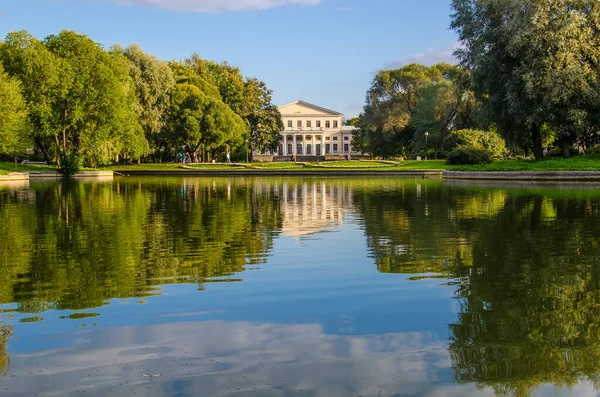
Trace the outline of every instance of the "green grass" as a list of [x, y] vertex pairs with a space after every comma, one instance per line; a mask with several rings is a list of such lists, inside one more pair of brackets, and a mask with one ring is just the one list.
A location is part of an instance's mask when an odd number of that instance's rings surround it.
[[16, 172], [39, 171], [57, 171], [57, 168], [55, 166], [43, 165], [33, 165], [29, 164], [21, 165], [22, 164], [15, 165], [15, 163], [0, 162], [0, 174], [5, 175], [12, 172]]
[[310, 162], [255, 163], [245, 164], [246, 163], [226, 164], [221, 163], [215, 164], [192, 164], [185, 166], [178, 164], [158, 164], [124, 165], [107, 167], [106, 169], [111, 169], [117, 171], [136, 170], [179, 171], [187, 169], [192, 170], [262, 170], [266, 172], [271, 170], [276, 171], [293, 171], [297, 170], [316, 171], [361, 170], [386, 171], [421, 170], [446, 169], [444, 161], [360, 161], [354, 160], [352, 161]]
[[[490, 171], [600, 171], [600, 154], [577, 156], [570, 159], [553, 158], [540, 161], [521, 159], [498, 160], [486, 165], [464, 166], [449, 166], [442, 160], [414, 161], [360, 161], [302, 162], [234, 164], [191, 164], [186, 166], [171, 163], [161, 164], [123, 165], [104, 167], [100, 169], [119, 171], [126, 170], [134, 170], [179, 171], [187, 169], [192, 170], [235, 170], [293, 171], [298, 170], [315, 171], [362, 170], [385, 171], [422, 170]], [[56, 166], [38, 165], [16, 165], [12, 163], [0, 163], [0, 174], [7, 174], [11, 172], [42, 171], [57, 171]]]
[[541, 161], [522, 159], [496, 160], [490, 164], [484, 165], [462, 166], [447, 166], [446, 168], [450, 170], [465, 171], [600, 171], [600, 155], [595, 154], [584, 156], [576, 156], [569, 159], [555, 158], [546, 159]]

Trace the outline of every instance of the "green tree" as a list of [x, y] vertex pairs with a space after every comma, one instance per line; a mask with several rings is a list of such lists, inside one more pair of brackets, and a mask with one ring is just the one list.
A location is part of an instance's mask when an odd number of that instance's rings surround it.
[[28, 111], [26, 103], [21, 93], [21, 87], [20, 83], [16, 78], [12, 78], [7, 75], [0, 64], [0, 154], [14, 156], [23, 153], [29, 143], [29, 128], [27, 122]]
[[166, 112], [170, 102], [169, 92], [173, 89], [175, 82], [173, 71], [166, 62], [160, 60], [155, 57], [144, 52], [136, 43], [124, 49], [119, 46], [113, 46], [112, 51], [123, 55], [129, 60], [130, 66], [129, 73], [134, 83], [136, 100], [134, 108], [139, 122], [143, 129], [147, 140], [151, 144], [155, 154], [155, 160], [161, 159], [160, 150], [167, 150], [163, 129], [166, 121]]
[[65, 90], [65, 81], [63, 77], [66, 73], [62, 60], [53, 54], [38, 40], [25, 31], [11, 32], [6, 36], [6, 40], [0, 45], [0, 59], [6, 72], [20, 81], [23, 95], [28, 107], [28, 117], [32, 130], [32, 136], [36, 147], [49, 162], [59, 162], [59, 150], [60, 146], [53, 125], [53, 106], [58, 93]]
[[472, 71], [475, 90], [479, 97], [490, 103], [491, 113], [500, 130], [509, 140], [518, 141], [530, 140], [537, 160], [543, 158], [542, 145], [542, 128], [548, 124], [556, 127], [563, 149], [574, 141], [576, 134], [583, 132], [590, 115], [590, 109], [597, 106], [599, 94], [600, 35], [598, 34], [599, 10], [594, 0], [555, 0], [547, 1], [527, 0], [523, 1], [511, 0], [490, 1], [486, 0], [452, 0], [453, 13], [451, 27], [458, 32], [463, 48], [457, 52], [462, 63]]
[[388, 157], [400, 154], [405, 150], [413, 138], [414, 130], [409, 124], [411, 115], [418, 102], [422, 87], [433, 82], [443, 81], [449, 77], [453, 67], [447, 64], [440, 64], [429, 67], [417, 64], [410, 64], [398, 69], [380, 71], [375, 77], [367, 94], [367, 99], [359, 125], [358, 142], [362, 149], [376, 156]]
[[171, 105], [169, 115], [169, 121], [172, 134], [172, 140], [185, 146], [190, 154], [196, 161], [200, 153], [204, 159], [214, 158], [218, 150], [224, 150], [226, 146], [235, 146], [241, 143], [245, 129], [245, 122], [224, 103], [218, 98], [208, 95], [195, 85], [188, 83], [176, 84], [171, 97]]
[[43, 42], [49, 50], [63, 61], [65, 72], [62, 77], [65, 88], [55, 93], [52, 105], [51, 125], [57, 141], [61, 141], [60, 145], [63, 157], [72, 149], [77, 151], [92, 166], [111, 161], [122, 153], [134, 157], [147, 152], [148, 146], [134, 111], [135, 95], [134, 85], [129, 74], [129, 63], [121, 56], [112, 56], [86, 36], [69, 31], [64, 31], [57, 35], [48, 36]]
[[247, 99], [244, 111], [244, 116], [249, 126], [249, 150], [251, 154], [255, 150], [276, 150], [279, 144], [280, 138], [280, 133], [283, 129], [283, 123], [277, 106], [272, 103], [272, 91], [267, 88], [265, 83], [259, 80], [254, 79], [247, 79], [245, 83], [245, 90]]

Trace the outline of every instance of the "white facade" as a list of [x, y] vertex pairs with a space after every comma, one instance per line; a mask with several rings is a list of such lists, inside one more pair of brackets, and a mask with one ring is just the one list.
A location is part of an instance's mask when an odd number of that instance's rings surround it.
[[343, 114], [302, 101], [296, 101], [279, 107], [285, 129], [281, 133], [280, 145], [277, 154], [282, 155], [314, 156], [337, 155], [348, 155], [357, 154], [352, 147], [354, 127], [343, 126], [344, 120]]

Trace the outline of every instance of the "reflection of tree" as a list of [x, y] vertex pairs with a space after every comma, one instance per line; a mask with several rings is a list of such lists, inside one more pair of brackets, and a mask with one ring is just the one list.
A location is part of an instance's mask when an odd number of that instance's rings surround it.
[[[353, 199], [364, 220], [365, 233], [369, 247], [379, 270], [385, 273], [419, 274], [432, 272], [447, 273], [470, 266], [471, 247], [467, 242], [471, 237], [475, 228], [474, 214], [484, 213], [491, 208], [497, 208], [504, 198], [501, 194], [485, 194], [480, 196], [460, 197], [446, 190], [441, 189], [439, 182], [424, 180], [413, 181], [397, 180], [376, 188], [368, 185], [355, 188]], [[461, 224], [456, 222], [460, 218], [472, 221]]]
[[528, 395], [541, 384], [550, 383], [560, 386], [572, 386], [584, 378], [600, 385], [600, 238], [600, 201], [586, 191], [580, 198], [576, 192], [538, 190], [531, 193], [521, 190], [485, 189], [445, 188], [427, 181], [399, 182], [394, 186], [372, 189], [355, 187], [353, 200], [363, 219], [367, 240], [379, 270], [383, 272], [413, 274], [432, 273], [456, 278], [461, 306], [458, 321], [450, 326], [451, 336], [450, 352], [457, 381], [491, 387], [500, 395]]
[[461, 282], [458, 293], [462, 300], [462, 309], [457, 323], [451, 325], [452, 336], [450, 350], [456, 377], [459, 382], [476, 382], [483, 386], [490, 386], [500, 395], [529, 395], [539, 384], [550, 383], [560, 386], [572, 386], [585, 377], [598, 386], [600, 379], [600, 246], [598, 246], [600, 202], [593, 200], [550, 200], [541, 196], [511, 197], [504, 205], [502, 215], [494, 219], [480, 222], [480, 228], [473, 241], [473, 270]]
[[[0, 195], [0, 216], [5, 222], [0, 223], [0, 234], [10, 239], [7, 250], [0, 250], [0, 303], [16, 302], [21, 312], [39, 312], [52, 308], [73, 310], [101, 306], [110, 298], [140, 297], [152, 295], [157, 285], [169, 283], [195, 282], [201, 285], [216, 278], [232, 278], [249, 264], [263, 263], [281, 222], [279, 203], [274, 197], [273, 186], [249, 179], [231, 180], [194, 179], [186, 180], [135, 180], [123, 179], [111, 184], [79, 183], [39, 186], [25, 195]], [[256, 183], [264, 191], [259, 195], [251, 195]]]
[[0, 377], [4, 376], [8, 371], [9, 366], [10, 362], [10, 358], [8, 352], [8, 341], [12, 334], [12, 326], [8, 325], [2, 325], [0, 318]]

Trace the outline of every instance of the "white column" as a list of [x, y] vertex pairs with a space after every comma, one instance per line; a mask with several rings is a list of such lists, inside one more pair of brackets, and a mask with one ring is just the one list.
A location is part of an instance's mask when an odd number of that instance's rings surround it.
[[315, 136], [313, 133], [312, 138], [312, 154], [315, 155], [316, 155], [315, 137]]
[[297, 144], [296, 135], [293, 135], [293, 144], [292, 153], [296, 155], [297, 153]]
[[301, 136], [303, 137], [302, 146], [302, 155], [306, 155], [306, 135]]
[[285, 135], [283, 135], [283, 146], [282, 155], [287, 155], [287, 136]]

